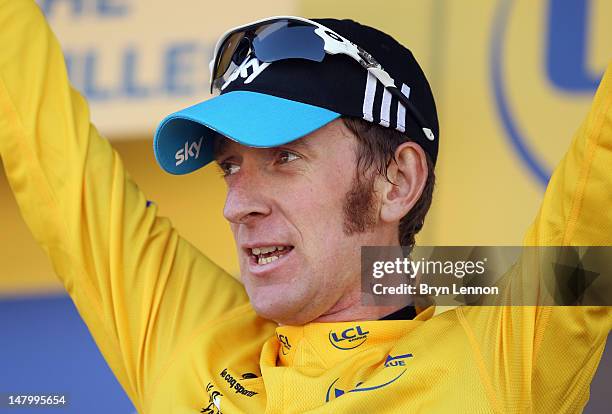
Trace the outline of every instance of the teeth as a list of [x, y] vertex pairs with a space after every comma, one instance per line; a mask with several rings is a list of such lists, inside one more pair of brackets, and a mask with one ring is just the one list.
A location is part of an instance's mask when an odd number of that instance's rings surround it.
[[252, 248], [252, 254], [255, 255], [265, 254], [273, 252], [277, 250], [282, 252], [285, 248], [285, 246], [269, 246], [271, 247]]
[[259, 258], [258, 260], [258, 264], [260, 265], [267, 264], [279, 259], [279, 257], [277, 256], [270, 256], [272, 257], [263, 258]]

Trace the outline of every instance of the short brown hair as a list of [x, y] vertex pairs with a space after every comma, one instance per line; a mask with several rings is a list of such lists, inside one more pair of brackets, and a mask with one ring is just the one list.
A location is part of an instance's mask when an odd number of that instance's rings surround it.
[[[395, 161], [394, 152], [400, 144], [413, 140], [396, 130], [383, 127], [354, 117], [342, 117], [345, 126], [356, 136], [358, 142], [357, 153], [357, 177], [364, 177], [372, 167], [389, 182], [388, 169], [390, 162]], [[425, 186], [419, 199], [408, 214], [401, 219], [399, 225], [399, 240], [401, 245], [411, 248], [415, 245], [415, 235], [422, 229], [425, 217], [431, 205], [435, 180], [434, 165], [429, 155], [425, 153], [428, 169], [428, 174]]]

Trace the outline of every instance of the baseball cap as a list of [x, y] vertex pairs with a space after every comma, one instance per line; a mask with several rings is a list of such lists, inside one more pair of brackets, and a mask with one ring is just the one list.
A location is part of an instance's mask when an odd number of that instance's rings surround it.
[[325, 55], [322, 62], [299, 59], [289, 59], [263, 63], [252, 53], [232, 72], [218, 96], [171, 114], [160, 123], [154, 136], [154, 150], [157, 161], [164, 170], [173, 174], [185, 174], [195, 171], [213, 160], [213, 138], [217, 133], [249, 147], [274, 147], [294, 141], [343, 116], [359, 118], [401, 131], [421, 145], [435, 163], [438, 150], [439, 131], [436, 108], [430, 85], [412, 53], [387, 34], [351, 20], [313, 19], [356, 44], [372, 55], [395, 80], [402, 93], [416, 106], [432, 131], [435, 139], [425, 139], [418, 124], [412, 120], [403, 106], [373, 76], [354, 60], [342, 54]]

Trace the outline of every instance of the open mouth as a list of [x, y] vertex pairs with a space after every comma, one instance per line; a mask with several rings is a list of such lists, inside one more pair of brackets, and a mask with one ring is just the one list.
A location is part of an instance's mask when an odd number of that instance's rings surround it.
[[290, 252], [295, 247], [291, 246], [267, 246], [263, 247], [259, 247], [248, 249], [251, 257], [251, 261], [259, 265], [264, 265], [270, 263], [277, 260]]

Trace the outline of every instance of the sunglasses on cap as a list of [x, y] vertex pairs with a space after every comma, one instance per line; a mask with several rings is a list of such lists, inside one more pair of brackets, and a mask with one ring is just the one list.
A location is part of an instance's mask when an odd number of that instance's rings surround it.
[[426, 139], [432, 141], [436, 138], [421, 114], [396, 85], [394, 80], [368, 52], [334, 31], [314, 21], [298, 17], [283, 16], [264, 19], [231, 29], [221, 36], [215, 47], [213, 58], [210, 63], [211, 81], [211, 92], [221, 92], [233, 72], [253, 53], [260, 61], [270, 63], [287, 59], [304, 59], [318, 62], [322, 62], [326, 54], [335, 55], [339, 54], [348, 56], [357, 62], [381, 83], [388, 92], [399, 100], [423, 132]]

